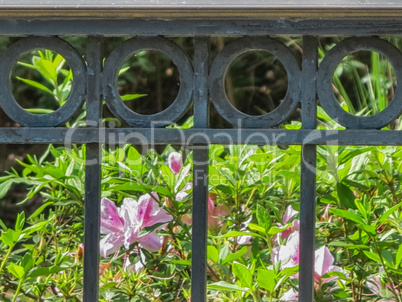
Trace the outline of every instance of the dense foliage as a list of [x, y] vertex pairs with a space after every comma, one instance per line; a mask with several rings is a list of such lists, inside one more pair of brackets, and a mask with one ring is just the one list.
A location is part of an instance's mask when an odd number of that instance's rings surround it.
[[[300, 146], [211, 145], [209, 149], [208, 248], [208, 301], [297, 301], [299, 253]], [[143, 150], [142, 154], [132, 145], [102, 149], [101, 251], [100, 280], [101, 301], [188, 301], [190, 297], [192, 210], [192, 152], [167, 146], [164, 150]], [[316, 226], [314, 293], [316, 301], [402, 301], [402, 225], [401, 196], [402, 150], [397, 147], [318, 146], [317, 169]], [[27, 184], [28, 191], [23, 202], [40, 194], [43, 203], [28, 217], [19, 213], [13, 228], [0, 222], [0, 301], [80, 301], [82, 296], [83, 220], [85, 166], [85, 146], [59, 147], [50, 145], [42, 156], [27, 156], [26, 161], [18, 163], [23, 167], [21, 173], [13, 169], [0, 179], [0, 199], [17, 183]], [[374, 70], [354, 74], [355, 80], [363, 74], [366, 81], [356, 81], [359, 102], [348, 100], [342, 86], [351, 74], [349, 66], [360, 68], [353, 56], [340, 65], [334, 78], [335, 91], [344, 109], [355, 114], [373, 114], [383, 109], [394, 86], [392, 71], [383, 59], [374, 54], [371, 60]], [[38, 71], [47, 79], [46, 85], [24, 77], [20, 80], [55, 97], [56, 107], [63, 105], [72, 83], [70, 72], [64, 68], [64, 59], [48, 51], [38, 53], [31, 62], [21, 64]], [[321, 128], [341, 129], [319, 106], [318, 117]], [[66, 126], [75, 126], [82, 122], [85, 116], [83, 112]], [[295, 121], [283, 126], [289, 129], [300, 128], [300, 123]], [[126, 100], [139, 99], [141, 95], [129, 93]], [[181, 126], [187, 128], [193, 126], [190, 118]], [[397, 121], [386, 129], [401, 129]], [[55, 108], [48, 108], [35, 113], [46, 113]]]

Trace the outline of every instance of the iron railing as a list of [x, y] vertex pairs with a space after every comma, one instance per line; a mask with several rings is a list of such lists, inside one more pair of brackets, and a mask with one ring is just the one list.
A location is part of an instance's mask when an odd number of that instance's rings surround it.
[[[70, 143], [87, 144], [87, 161], [97, 162], [86, 167], [84, 286], [84, 302], [98, 301], [99, 229], [100, 176], [100, 145], [107, 143], [112, 136], [121, 142], [139, 145], [145, 141], [154, 144], [179, 144], [194, 149], [194, 163], [192, 269], [192, 302], [206, 301], [206, 263], [208, 144], [294, 144], [302, 146], [300, 217], [301, 223], [300, 271], [299, 302], [313, 302], [315, 207], [315, 176], [316, 146], [322, 144], [357, 145], [402, 145], [401, 131], [383, 131], [379, 129], [399, 117], [402, 110], [402, 90], [397, 86], [393, 100], [385, 110], [373, 116], [359, 117], [346, 113], [336, 102], [331, 84], [334, 69], [345, 55], [360, 50], [376, 51], [386, 56], [392, 64], [398, 80], [402, 79], [402, 53], [377, 35], [400, 35], [402, 31], [402, 6], [381, 1], [373, 1], [360, 5], [353, 1], [333, 1], [329, 6], [311, 1], [296, 1], [279, 6], [266, 1], [265, 5], [255, 1], [248, 6], [236, 5], [236, 1], [218, 6], [204, 4], [189, 6], [181, 5], [169, 6], [170, 1], [155, 6], [138, 3], [131, 6], [117, 5], [91, 6], [88, 0], [80, 8], [70, 1], [49, 1], [44, 7], [26, 0], [21, 7], [10, 1], [0, 1], [0, 34], [21, 37], [0, 56], [0, 106], [11, 119], [24, 127], [0, 128], [0, 144], [61, 144], [68, 137]], [[11, 91], [9, 78], [11, 70], [21, 54], [39, 48], [54, 50], [65, 57], [74, 74], [74, 86], [66, 104], [53, 113], [40, 116], [28, 113], [18, 105]], [[152, 115], [142, 115], [127, 109], [123, 104], [115, 85], [118, 68], [127, 56], [142, 49], [161, 51], [169, 56], [180, 72], [180, 92], [171, 106], [162, 112]], [[241, 54], [253, 50], [266, 51], [278, 57], [286, 69], [289, 84], [287, 94], [280, 106], [270, 113], [259, 116], [248, 115], [235, 109], [226, 96], [224, 80], [226, 70], [232, 61]], [[342, 131], [316, 130], [316, 103], [317, 97], [328, 114], [347, 129]], [[318, 68], [318, 37], [327, 35], [350, 36], [327, 53]], [[128, 123], [130, 128], [104, 128], [99, 122], [101, 117], [100, 106], [102, 98], [116, 117]], [[301, 61], [284, 45], [274, 38], [275, 35], [299, 35], [303, 40]], [[86, 101], [87, 127], [72, 129], [57, 126], [67, 121], [80, 107]], [[234, 36], [238, 39], [227, 45], [211, 63], [209, 44], [212, 36]], [[213, 104], [220, 115], [237, 128], [233, 129], [210, 129], [209, 124], [209, 104]], [[165, 36], [186, 36], [195, 38], [195, 49], [192, 61], [181, 48]], [[180, 118], [193, 107], [195, 124], [193, 129], [166, 129], [165, 125]], [[301, 109], [302, 130], [286, 130], [274, 127], [287, 119], [299, 105]], [[102, 53], [103, 36], [133, 36], [114, 49], [105, 59]], [[58, 36], [87, 36], [86, 53], [78, 53], [74, 47]]]

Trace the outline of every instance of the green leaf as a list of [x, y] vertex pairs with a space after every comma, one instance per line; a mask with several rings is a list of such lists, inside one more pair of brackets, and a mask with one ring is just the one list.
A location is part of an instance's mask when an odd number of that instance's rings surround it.
[[26, 63], [19, 61], [18, 60], [17, 64], [25, 67], [30, 68], [28, 69], [38, 70], [38, 67], [31, 64]]
[[8, 227], [4, 224], [3, 220], [0, 219], [0, 225], [4, 232], [5, 230], [5, 233], [8, 229]]
[[322, 276], [322, 278], [329, 278], [335, 276], [336, 276], [343, 280], [349, 281], [351, 279], [347, 277], [344, 273], [336, 271], [331, 271], [327, 273]]
[[35, 232], [42, 230], [48, 223], [48, 221], [44, 220], [45, 221], [41, 221], [26, 228], [24, 230], [25, 235], [29, 235]]
[[191, 261], [189, 260], [171, 260], [170, 262], [174, 264], [189, 266], [191, 266]]
[[50, 267], [38, 267], [32, 270], [28, 275], [29, 279], [33, 279], [38, 277], [41, 276], [51, 275], [57, 273], [66, 269], [66, 268], [58, 266], [52, 266]]
[[365, 223], [367, 223], [367, 212], [365, 208], [362, 203], [358, 200], [356, 198], [355, 203], [355, 204], [358, 210], [362, 216], [366, 219]]
[[53, 95], [53, 92], [48, 88], [42, 84], [38, 82], [32, 80], [26, 79], [19, 77], [15, 77], [19, 80], [31, 86], [46, 92], [52, 95]]
[[361, 190], [365, 191], [370, 189], [369, 187], [365, 185], [355, 181], [347, 179], [343, 179], [343, 183], [353, 187], [355, 187]]
[[145, 236], [154, 231], [154, 230], [160, 226], [164, 225], [169, 222], [167, 221], [168, 222], [163, 222], [155, 224], [151, 226], [145, 227], [140, 231], [137, 238], [140, 238]]
[[259, 225], [263, 227], [265, 230], [265, 232], [268, 232], [271, 227], [272, 223], [271, 217], [268, 212], [266, 208], [265, 208], [259, 204], [257, 204], [256, 213], [257, 220]]
[[377, 254], [373, 252], [367, 251], [363, 251], [366, 256], [370, 259], [378, 263], [382, 262], [381, 261], [381, 260], [378, 254]]
[[376, 229], [376, 227], [372, 225], [360, 224], [357, 225], [357, 226], [364, 231], [369, 235], [372, 235], [373, 236], [377, 234]]
[[23, 268], [25, 273], [26, 273], [32, 268], [34, 264], [34, 260], [32, 256], [32, 252], [31, 251], [26, 253], [25, 254], [21, 260], [21, 265]]
[[7, 180], [1, 183], [0, 184], [0, 199], [4, 197], [7, 194], [11, 187], [13, 183], [13, 181], [11, 180]]
[[242, 256], [248, 253], [248, 248], [247, 246], [243, 246], [240, 251], [239, 251], [235, 253], [228, 254], [225, 259], [222, 260], [222, 264], [224, 265], [228, 263], [230, 263], [238, 259]]
[[227, 185], [223, 184], [220, 184], [216, 186], [216, 189], [222, 192], [231, 196], [232, 196], [236, 193], [235, 192], [232, 186]]
[[218, 263], [219, 259], [219, 253], [217, 249], [213, 246], [212, 245], [208, 245], [207, 248], [207, 259], [208, 259], [215, 263]]
[[329, 209], [330, 213], [331, 213], [346, 219], [351, 220], [359, 224], [365, 224], [365, 223], [361, 217], [356, 214], [349, 211], [338, 209]]
[[45, 174], [52, 176], [54, 179], [59, 180], [65, 176], [65, 174], [63, 170], [61, 168], [52, 166], [48, 166], [43, 169]]
[[43, 212], [45, 208], [47, 208], [49, 206], [54, 204], [54, 202], [48, 202], [42, 205], [34, 211], [35, 212], [31, 214], [28, 219], [31, 221], [33, 220]]
[[335, 246], [344, 247], [350, 249], [367, 249], [371, 248], [367, 245], [359, 245], [349, 244], [345, 242], [331, 242], [326, 245], [331, 246]]
[[396, 257], [395, 267], [397, 270], [400, 265], [402, 260], [402, 244], [400, 244], [400, 245], [397, 252]]
[[235, 263], [232, 264], [232, 269], [233, 273], [238, 279], [242, 285], [243, 286], [247, 286], [245, 287], [251, 288], [253, 283], [253, 279], [250, 271], [247, 267], [240, 263], [235, 262]]
[[221, 281], [207, 285], [207, 288], [210, 290], [223, 291], [242, 291], [246, 292], [249, 290], [248, 288], [240, 287], [236, 285], [228, 283], [224, 281]]
[[339, 157], [339, 165], [343, 165], [342, 164], [347, 162], [353, 158], [359, 155], [369, 151], [371, 151], [374, 149], [371, 147], [367, 147], [365, 148], [361, 148], [351, 151], [348, 150], [348, 152], [342, 152], [340, 156]]
[[13, 275], [19, 280], [23, 279], [25, 275], [25, 272], [23, 267], [14, 263], [10, 263], [8, 267], [7, 268], [9, 272]]
[[262, 233], [265, 233], [266, 231], [267, 230], [263, 227], [259, 225], [253, 223], [249, 223], [248, 227], [250, 230]]
[[238, 236], [249, 235], [254, 237], [265, 238], [257, 233], [250, 232], [232, 231], [228, 233], [223, 235], [217, 236], [210, 236], [213, 238], [221, 238], [236, 237]]
[[278, 233], [282, 232], [291, 226], [291, 223], [289, 223], [285, 224], [285, 225], [281, 227], [273, 226], [271, 227], [268, 233], [271, 235], [274, 235]]
[[50, 61], [45, 59], [41, 59], [37, 61], [36, 64], [38, 67], [39, 72], [43, 75], [45, 79], [49, 81], [52, 85], [56, 86], [57, 80], [57, 75], [56, 66], [54, 66], [53, 62]]
[[274, 271], [267, 270], [263, 269], [261, 269], [257, 271], [257, 284], [261, 287], [267, 290], [272, 293], [274, 290], [276, 283], [276, 275]]
[[168, 189], [162, 186], [157, 186], [153, 188], [153, 192], [154, 191], [159, 194], [163, 196], [172, 197], [171, 191]]
[[1, 238], [2, 242], [6, 245], [11, 247], [12, 246], [15, 244], [17, 236], [13, 235], [16, 233], [15, 231], [11, 229], [7, 229], [7, 231], [3, 233], [2, 232]]
[[140, 176], [143, 168], [143, 163], [141, 154], [138, 151], [135, 147], [131, 146], [130, 146], [128, 150], [126, 160], [126, 164], [133, 170], [137, 171], [139, 175], [137, 176]]
[[[289, 267], [288, 267], [284, 269], [279, 272], [278, 277], [280, 277], [284, 276], [289, 277], [293, 275], [298, 273], [299, 271], [299, 265], [295, 265], [297, 266]], [[277, 285], [278, 287], [278, 284]]]
[[15, 231], [17, 231], [17, 232], [22, 230], [25, 224], [25, 212], [20, 212], [22, 213], [18, 213], [17, 216], [15, 223]]
[[383, 223], [386, 219], [387, 220], [390, 215], [395, 212], [398, 208], [402, 206], [402, 202], [401, 202], [396, 205], [392, 207], [384, 213], [383, 213], [379, 219], [379, 224]]
[[25, 110], [31, 113], [38, 114], [47, 114], [52, 113], [56, 110], [41, 108], [25, 108]]
[[121, 95], [121, 99], [124, 101], [129, 101], [141, 98], [147, 96], [147, 94], [126, 94], [122, 96]]
[[337, 192], [341, 205], [345, 207], [345, 208], [349, 208], [356, 209], [356, 206], [354, 202], [355, 198], [355, 197], [351, 189], [345, 185], [341, 183], [337, 183]]
[[76, 160], [72, 159], [65, 172], [66, 177], [67, 176], [71, 176], [73, 174], [75, 166], [75, 161]]
[[53, 61], [53, 63], [56, 67], [56, 71], [59, 72], [61, 70], [64, 65], [65, 61], [64, 57], [59, 54], [57, 54]]
[[112, 186], [111, 185], [110, 190], [115, 191], [132, 191], [143, 192], [147, 192], [146, 187], [136, 182], [131, 182], [133, 183], [127, 183], [120, 185]]
[[173, 173], [168, 166], [164, 165], [162, 166], [161, 167], [160, 174], [162, 178], [166, 183], [168, 187], [173, 188], [174, 188], [174, 182], [175, 178]]
[[226, 258], [229, 254], [230, 253], [230, 249], [228, 244], [224, 245], [224, 246], [220, 248], [219, 255], [219, 260], [221, 261]]

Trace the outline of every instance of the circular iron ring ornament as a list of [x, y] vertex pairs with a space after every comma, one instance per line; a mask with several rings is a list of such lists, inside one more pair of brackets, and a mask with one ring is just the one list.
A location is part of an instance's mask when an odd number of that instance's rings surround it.
[[[69, 120], [74, 113], [80, 108], [84, 100], [86, 85], [86, 69], [83, 61], [75, 49], [68, 43], [61, 39], [53, 37], [28, 37], [20, 40], [10, 46], [0, 58], [0, 85], [2, 89], [0, 96], [0, 105], [6, 114], [14, 121], [24, 126], [35, 127], [51, 127], [59, 125]], [[11, 73], [13, 68], [18, 61], [19, 57], [36, 49], [48, 49], [58, 53], [63, 56], [73, 72], [73, 86], [69, 96], [64, 105], [53, 112], [48, 114], [34, 114], [27, 111], [18, 104], [12, 92], [10, 80]]]
[[[221, 116], [230, 123], [235, 126], [249, 128], [269, 128], [277, 125], [286, 120], [293, 112], [299, 102], [300, 91], [299, 86], [299, 82], [301, 74], [299, 63], [291, 51], [283, 44], [276, 40], [265, 37], [254, 38], [248, 37], [243, 37], [227, 45], [217, 56], [212, 65], [209, 80], [210, 93], [215, 107]], [[279, 106], [272, 111], [263, 115], [255, 116], [249, 115], [242, 112], [235, 108], [228, 98], [225, 89], [225, 76], [230, 64], [240, 55], [251, 51], [266, 51], [276, 56], [284, 66], [286, 70], [288, 78], [288, 88], [285, 96]]]
[[[141, 37], [137, 37], [126, 41], [115, 48], [107, 59], [104, 67], [103, 88], [107, 106], [115, 116], [127, 122], [130, 126], [139, 127], [149, 127], [153, 124], [159, 127], [165, 126], [177, 120], [185, 114], [189, 107], [192, 95], [193, 81], [193, 70], [189, 58], [179, 46], [166, 38], [158, 37], [145, 38]], [[143, 50], [152, 50], [164, 53], [169, 56], [178, 69], [180, 78], [180, 88], [177, 97], [169, 107], [162, 111], [155, 114], [147, 115], [140, 114], [133, 111], [126, 106], [120, 96], [116, 86], [118, 73], [125, 60], [133, 54]]]
[[401, 115], [402, 109], [402, 90], [397, 87], [393, 98], [387, 107], [377, 114], [370, 116], [359, 116], [353, 115], [343, 110], [335, 97], [332, 85], [332, 79], [336, 68], [345, 56], [354, 52], [362, 50], [375, 51], [385, 56], [394, 68], [398, 83], [402, 78], [402, 54], [395, 46], [390, 43], [378, 38], [366, 37], [360, 37], [356, 38], [351, 38], [344, 40], [332, 48], [326, 55], [320, 65], [318, 73], [318, 86], [317, 91], [320, 102], [326, 113], [340, 124], [350, 129], [378, 129], [387, 125]]

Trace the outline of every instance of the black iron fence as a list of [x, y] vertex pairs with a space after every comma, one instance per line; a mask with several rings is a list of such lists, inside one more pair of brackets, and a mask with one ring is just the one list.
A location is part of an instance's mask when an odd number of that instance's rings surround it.
[[[0, 144], [59, 144], [64, 143], [87, 144], [87, 161], [92, 162], [86, 168], [84, 287], [84, 302], [98, 301], [99, 232], [100, 170], [100, 145], [108, 143], [110, 136], [120, 143], [143, 145], [175, 144], [194, 149], [194, 163], [192, 267], [192, 302], [206, 301], [206, 275], [208, 144], [293, 144], [302, 146], [300, 218], [301, 224], [300, 268], [299, 301], [306, 302], [313, 300], [315, 209], [315, 177], [316, 146], [322, 144], [357, 145], [402, 145], [401, 131], [386, 131], [378, 130], [400, 116], [402, 109], [401, 89], [397, 87], [393, 99], [385, 110], [373, 116], [361, 117], [346, 113], [337, 103], [332, 89], [332, 77], [336, 67], [345, 55], [361, 50], [377, 51], [387, 57], [393, 66], [398, 80], [402, 78], [402, 55], [398, 48], [377, 36], [401, 34], [402, 18], [314, 19], [271, 18], [249, 19], [201, 19], [96, 19], [82, 18], [58, 19], [34, 18], [0, 18], [0, 34], [21, 37], [0, 55], [0, 105], [9, 118], [23, 127], [0, 128]], [[11, 71], [19, 56], [32, 50], [46, 48], [61, 54], [66, 59], [74, 74], [74, 85], [66, 104], [52, 113], [44, 115], [31, 114], [19, 106], [12, 93], [9, 79]], [[120, 66], [129, 55], [140, 50], [155, 50], [168, 54], [180, 72], [180, 89], [176, 99], [166, 110], [152, 115], [142, 115], [128, 109], [123, 103], [115, 84]], [[264, 115], [254, 116], [243, 113], [233, 107], [225, 92], [225, 72], [233, 60], [247, 51], [266, 51], [278, 57], [288, 74], [288, 90], [281, 104], [274, 110]], [[316, 129], [317, 98], [328, 115], [347, 129], [341, 131]], [[318, 65], [318, 37], [327, 35], [351, 36], [332, 48]], [[105, 128], [101, 123], [101, 102], [103, 98], [114, 116], [128, 124], [127, 128]], [[302, 60], [298, 59], [287, 46], [275, 39], [275, 35], [296, 35], [302, 37]], [[79, 128], [59, 127], [71, 118], [81, 107], [86, 102], [87, 126]], [[213, 129], [209, 127], [209, 107], [212, 103], [219, 115], [232, 125], [234, 129]], [[301, 108], [302, 129], [297, 130], [275, 128], [290, 116], [296, 108]], [[194, 129], [171, 129], [164, 126], [179, 119], [192, 108], [194, 115]], [[212, 36], [237, 38], [221, 50], [214, 59], [210, 59], [210, 40]], [[104, 57], [102, 51], [103, 38], [110, 36], [132, 36]], [[183, 36], [194, 37], [194, 54], [188, 54], [171, 40], [169, 36]], [[87, 36], [86, 53], [80, 53], [61, 36]]]

